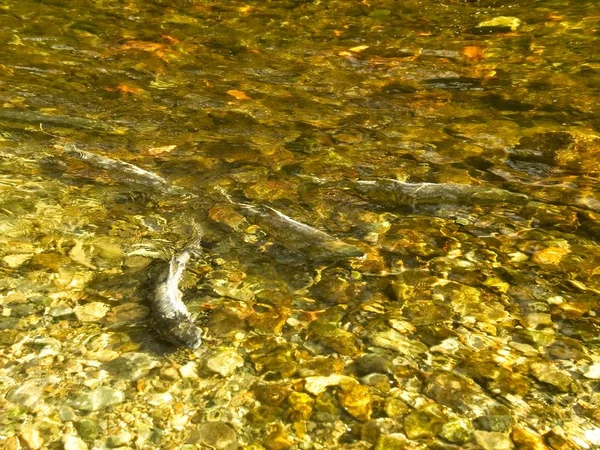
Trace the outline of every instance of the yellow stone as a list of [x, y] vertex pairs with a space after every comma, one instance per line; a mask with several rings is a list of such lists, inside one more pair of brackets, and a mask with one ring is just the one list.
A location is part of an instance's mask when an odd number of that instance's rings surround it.
[[342, 386], [343, 390], [338, 395], [342, 407], [352, 416], [358, 420], [365, 421], [370, 418], [372, 410], [371, 404], [372, 400], [369, 388], [359, 384], [349, 384]]
[[539, 264], [550, 265], [554, 265], [558, 264], [562, 260], [564, 256], [571, 252], [570, 250], [565, 248], [559, 247], [549, 247], [538, 251], [533, 255], [532, 259], [535, 263]]

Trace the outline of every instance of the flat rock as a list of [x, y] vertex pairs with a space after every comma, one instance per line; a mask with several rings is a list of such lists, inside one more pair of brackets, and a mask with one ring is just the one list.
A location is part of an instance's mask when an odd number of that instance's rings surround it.
[[73, 408], [83, 411], [96, 411], [104, 409], [115, 404], [121, 403], [124, 399], [124, 394], [120, 391], [106, 386], [102, 386], [87, 392], [80, 393], [70, 404]]
[[109, 309], [109, 307], [107, 304], [100, 302], [93, 302], [83, 305], [79, 305], [74, 308], [75, 315], [79, 321], [86, 322], [93, 322], [97, 321], [105, 316]]
[[509, 450], [513, 448], [513, 444], [507, 435], [497, 432], [492, 432], [477, 430], [473, 433], [476, 443], [484, 450]]
[[63, 439], [63, 446], [64, 450], [87, 450], [88, 448], [87, 444], [80, 438], [76, 436], [65, 436]]
[[334, 374], [327, 376], [313, 376], [305, 378], [305, 390], [310, 393], [314, 395], [318, 395], [326, 390], [330, 386], [336, 386], [342, 383], [352, 383], [356, 384], [358, 383], [354, 378], [342, 375]]
[[223, 449], [235, 443], [237, 439], [237, 435], [231, 426], [223, 422], [205, 422], [198, 425], [196, 429], [192, 433], [188, 442], [191, 443], [200, 443], [212, 448]]
[[146, 353], [132, 352], [130, 353], [126, 353], [115, 359], [104, 364], [103, 368], [118, 378], [135, 381], [145, 376], [154, 368], [158, 366], [159, 362]]
[[243, 358], [234, 350], [221, 350], [207, 358], [205, 362], [205, 367], [210, 371], [218, 374], [224, 377], [228, 377], [232, 375], [238, 367], [243, 366], [244, 362]]

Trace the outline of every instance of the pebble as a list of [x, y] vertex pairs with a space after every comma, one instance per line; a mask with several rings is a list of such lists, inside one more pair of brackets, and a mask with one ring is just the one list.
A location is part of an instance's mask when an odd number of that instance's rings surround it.
[[67, 436], [63, 438], [63, 446], [64, 450], [87, 450], [88, 448], [87, 444], [80, 438], [76, 436]]
[[559, 247], [550, 247], [537, 251], [532, 257], [532, 261], [538, 264], [545, 265], [556, 265], [560, 263], [564, 256], [570, 253], [570, 249]]
[[118, 378], [136, 381], [141, 378], [147, 376], [152, 369], [158, 366], [158, 361], [151, 356], [145, 353], [135, 352], [121, 354], [121, 356], [104, 364], [103, 368]]
[[223, 449], [235, 443], [237, 439], [237, 436], [234, 430], [227, 424], [223, 422], [205, 422], [198, 425], [196, 429], [192, 433], [188, 441], [190, 443], [200, 443], [212, 448]]
[[182, 378], [198, 378], [198, 368], [197, 363], [193, 361], [189, 361], [189, 362], [179, 368], [179, 373]]
[[133, 438], [132, 434], [126, 431], [124, 431], [117, 434], [110, 436], [107, 441], [107, 446], [111, 448], [115, 448], [124, 446], [131, 442]]
[[120, 403], [124, 400], [124, 394], [120, 391], [106, 386], [102, 386], [87, 392], [80, 393], [75, 400], [71, 401], [71, 406], [82, 411], [96, 411], [104, 409], [112, 405]]
[[394, 350], [404, 355], [415, 357], [416, 355], [420, 355], [428, 351], [428, 347], [420, 342], [407, 337], [395, 330], [390, 328], [391, 329], [374, 334], [372, 338], [373, 345], [380, 347]]
[[74, 410], [74, 409], [67, 405], [61, 405], [58, 410], [59, 416], [59, 417], [62, 422], [75, 421], [78, 417]]
[[75, 423], [75, 427], [79, 436], [85, 441], [93, 441], [99, 436], [100, 432], [98, 425], [96, 422], [90, 419], [85, 418]]
[[586, 378], [591, 379], [600, 379], [600, 363], [596, 363], [591, 365], [586, 368], [584, 373], [583, 374]]
[[43, 386], [41, 386], [34, 380], [27, 380], [19, 386], [13, 389], [7, 394], [6, 399], [11, 402], [29, 408], [37, 404], [43, 396]]
[[491, 27], [496, 28], [508, 28], [512, 31], [515, 31], [521, 24], [521, 20], [515, 17], [505, 16], [499, 16], [492, 19], [482, 22], [477, 25], [477, 28], [486, 28]]
[[52, 317], [62, 317], [67, 316], [73, 313], [73, 308], [67, 306], [63, 306], [59, 305], [57, 306], [52, 307], [48, 310], [48, 314]]
[[407, 437], [411, 439], [431, 438], [441, 432], [444, 421], [436, 412], [431, 410], [427, 406], [419, 410], [414, 411], [407, 416], [404, 421], [404, 431]]
[[548, 447], [545, 445], [544, 440], [539, 434], [532, 430], [528, 428], [517, 425], [512, 432], [512, 437], [513, 441], [517, 444], [518, 448], [522, 449], [531, 450], [548, 450]]
[[101, 302], [91, 302], [91, 303], [76, 306], [74, 309], [75, 314], [78, 320], [82, 322], [95, 322], [104, 317], [108, 311], [110, 307], [106, 304]]
[[39, 431], [31, 425], [27, 425], [22, 427], [19, 437], [25, 447], [31, 450], [36, 450], [42, 447], [44, 442], [40, 435]]
[[473, 428], [470, 421], [466, 420], [462, 418], [458, 418], [449, 421], [443, 425], [440, 435], [443, 438], [453, 443], [458, 444], [463, 444], [469, 441], [473, 432]]
[[341, 406], [352, 416], [359, 421], [365, 421], [370, 418], [372, 411], [372, 400], [369, 388], [357, 383], [345, 385], [338, 394]]
[[406, 436], [400, 433], [393, 433], [386, 435], [381, 435], [378, 439], [376, 444], [374, 450], [392, 450], [410, 448], [412, 447], [407, 446], [407, 440]]
[[3, 258], [3, 260], [9, 268], [14, 269], [19, 267], [30, 259], [34, 256], [30, 254], [15, 254], [13, 255], [8, 255]]
[[210, 371], [218, 374], [224, 377], [228, 377], [232, 375], [238, 367], [243, 366], [244, 362], [243, 358], [234, 350], [221, 350], [207, 358], [205, 362], [205, 367]]
[[305, 378], [305, 390], [310, 393], [314, 395], [318, 395], [326, 390], [330, 386], [336, 386], [343, 382], [350, 383], [358, 383], [354, 378], [342, 375], [333, 374], [328, 376], [313, 376]]
[[290, 439], [286, 431], [280, 426], [273, 432], [267, 436], [263, 443], [264, 447], [268, 450], [283, 450], [292, 449], [293, 443]]
[[575, 392], [575, 386], [569, 374], [559, 370], [550, 364], [542, 363], [535, 363], [531, 366], [533, 375], [541, 382], [553, 385], [563, 392]]
[[498, 432], [491, 432], [479, 430], [475, 430], [473, 434], [476, 442], [483, 450], [509, 450], [513, 448], [513, 445], [509, 437], [502, 433]]

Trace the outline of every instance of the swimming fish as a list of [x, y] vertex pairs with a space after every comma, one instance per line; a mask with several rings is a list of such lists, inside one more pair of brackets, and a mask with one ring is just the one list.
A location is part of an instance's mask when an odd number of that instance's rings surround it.
[[358, 194], [376, 202], [390, 203], [409, 206], [449, 204], [492, 204], [499, 203], [526, 204], [530, 199], [527, 195], [506, 190], [492, 187], [452, 183], [410, 183], [386, 178], [382, 179], [348, 182], [347, 185]]
[[78, 128], [114, 132], [120, 134], [125, 130], [123, 129], [115, 128], [104, 121], [79, 117], [54, 115], [28, 110], [18, 110], [6, 108], [0, 108], [0, 120], [15, 122], [31, 123], [36, 125], [40, 124], [45, 125], [45, 124], [69, 128]]
[[173, 188], [167, 180], [153, 173], [132, 164], [78, 149], [74, 144], [66, 144], [63, 149], [65, 154], [86, 162], [92, 166], [98, 168], [111, 171], [111, 175], [118, 175], [125, 181], [130, 183], [146, 185], [163, 192], [173, 191]]
[[325, 232], [298, 221], [269, 206], [263, 205], [253, 205], [241, 203], [236, 203], [240, 212], [258, 225], [270, 236], [290, 250], [299, 251], [316, 260], [326, 260], [338, 258], [364, 257], [364, 252], [357, 247], [334, 237]]
[[191, 316], [182, 300], [182, 294], [178, 287], [186, 266], [193, 254], [199, 250], [200, 238], [196, 238], [179, 253], [173, 256], [165, 269], [159, 274], [151, 302], [152, 317], [157, 331], [164, 339], [172, 343], [186, 346], [192, 349], [198, 348], [202, 341], [202, 330], [194, 324]]

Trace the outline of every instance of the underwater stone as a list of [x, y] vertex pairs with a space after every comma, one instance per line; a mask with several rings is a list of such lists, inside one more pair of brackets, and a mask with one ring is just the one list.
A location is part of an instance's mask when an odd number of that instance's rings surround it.
[[104, 317], [110, 308], [107, 304], [100, 302], [93, 302], [83, 305], [79, 305], [74, 308], [75, 316], [76, 314], [77, 319], [83, 322], [95, 322]]
[[104, 409], [115, 404], [121, 403], [124, 399], [124, 394], [120, 391], [106, 386], [102, 386], [87, 392], [80, 393], [75, 400], [70, 403], [72, 407], [82, 411], [96, 411]]
[[235, 350], [222, 350], [208, 357], [205, 362], [205, 367], [210, 371], [218, 374], [224, 377], [228, 377], [232, 375], [238, 367], [242, 367], [244, 363], [243, 359]]
[[360, 352], [358, 340], [353, 334], [340, 328], [334, 324], [322, 323], [316, 321], [311, 324], [311, 338], [315, 340], [326, 348], [341, 355], [353, 357]]
[[473, 433], [476, 443], [484, 450], [509, 450], [513, 448], [513, 445], [509, 437], [502, 433], [496, 432], [492, 432], [477, 430]]
[[440, 416], [439, 412], [427, 406], [415, 411], [414, 411], [405, 417], [404, 424], [404, 429], [405, 433], [409, 439], [429, 438], [433, 437], [442, 431], [442, 427], [444, 423], [444, 419]]
[[189, 362], [179, 368], [179, 373], [182, 378], [198, 378], [198, 367], [195, 361], [189, 361]]
[[474, 422], [475, 427], [481, 430], [489, 431], [504, 432], [508, 432], [510, 428], [511, 424], [512, 418], [509, 414], [498, 414], [496, 415], [489, 415], [477, 417]]
[[23, 443], [25, 447], [31, 450], [36, 450], [43, 447], [44, 442], [40, 435], [39, 431], [34, 426], [30, 425], [26, 425], [21, 428], [19, 436], [20, 441]]
[[61, 405], [58, 410], [60, 420], [63, 422], [73, 421], [77, 419], [77, 415], [74, 410], [74, 409], [67, 405]]
[[466, 377], [453, 373], [445, 372], [441, 372], [436, 374], [431, 375], [426, 381], [423, 393], [440, 404], [447, 406], [458, 412], [465, 412], [483, 406], [484, 402], [492, 401], [483, 391], [481, 387], [472, 380]]
[[228, 447], [236, 442], [237, 436], [231, 426], [223, 422], [206, 422], [199, 424], [190, 437], [187, 443], [200, 443], [212, 448], [223, 449]]
[[477, 28], [489, 28], [508, 29], [511, 31], [515, 31], [519, 27], [521, 23], [520, 19], [515, 17], [505, 16], [499, 16], [492, 19], [486, 21], [480, 22], [477, 26]]
[[391, 433], [393, 434], [384, 435], [380, 436], [375, 446], [374, 450], [398, 450], [403, 449], [407, 447], [407, 440], [406, 436], [400, 433]]
[[353, 383], [357, 384], [357, 382], [354, 378], [342, 375], [333, 374], [328, 376], [313, 376], [305, 378], [305, 390], [310, 393], [314, 395], [318, 395], [326, 390], [330, 386], [336, 386], [343, 382], [346, 383]]
[[511, 436], [514, 442], [518, 447], [519, 449], [528, 450], [548, 450], [548, 448], [544, 442], [544, 439], [537, 433], [529, 428], [517, 425], [513, 431]]
[[125, 379], [135, 381], [147, 375], [154, 368], [160, 363], [147, 354], [136, 352], [129, 352], [131, 353], [126, 353], [115, 359], [104, 364], [103, 368], [109, 372], [114, 376], [121, 379]]
[[361, 376], [368, 375], [373, 373], [390, 374], [393, 372], [393, 365], [390, 360], [376, 354], [370, 353], [362, 356], [356, 361], [356, 370], [358, 375]]
[[458, 418], [451, 420], [443, 425], [440, 434], [441, 437], [453, 443], [458, 444], [463, 444], [469, 441], [473, 432], [473, 428], [471, 424], [468, 420], [461, 418]]
[[538, 264], [545, 265], [558, 265], [565, 256], [570, 253], [570, 249], [561, 247], [549, 247], [544, 249], [540, 250], [533, 254], [532, 261]]
[[100, 431], [97, 423], [90, 419], [83, 419], [75, 423], [75, 427], [79, 436], [85, 441], [92, 441], [99, 437]]
[[383, 331], [375, 333], [371, 338], [373, 345], [383, 348], [394, 350], [404, 355], [414, 357], [422, 355], [428, 351], [428, 347], [422, 343], [413, 339], [407, 337], [392, 328]]
[[586, 378], [591, 379], [600, 379], [600, 363], [595, 363], [585, 368], [583, 374]]
[[76, 436], [65, 436], [63, 439], [63, 445], [64, 450], [87, 450], [88, 448], [87, 444], [80, 438]]
[[386, 401], [384, 408], [386, 415], [391, 418], [394, 418], [402, 416], [408, 412], [410, 408], [405, 402], [398, 398], [393, 397], [389, 397]]
[[32, 258], [32, 254], [16, 254], [12, 255], [3, 256], [3, 260], [9, 268], [14, 269], [19, 267], [26, 262]]
[[372, 411], [372, 400], [370, 391], [368, 387], [355, 383], [353, 384], [347, 384], [343, 386], [341, 392], [338, 393], [338, 397], [341, 405], [348, 413], [358, 420], [365, 421], [370, 418]]
[[44, 391], [43, 389], [44, 385], [39, 385], [35, 380], [27, 380], [19, 386], [13, 389], [7, 394], [6, 399], [11, 402], [25, 407], [29, 408], [37, 404], [42, 397]]
[[286, 432], [283, 427], [279, 426], [278, 429], [273, 432], [267, 436], [263, 443], [264, 447], [268, 450], [286, 450], [292, 448], [293, 443]]
[[291, 392], [287, 398], [287, 401], [289, 405], [288, 414], [288, 418], [294, 422], [303, 420], [307, 420], [310, 416], [312, 412], [312, 407], [314, 403], [314, 399], [307, 394], [298, 392]]
[[534, 377], [541, 382], [554, 386], [563, 392], [576, 392], [576, 386], [568, 373], [559, 370], [550, 364], [540, 363], [534, 363], [531, 367]]
[[127, 431], [123, 431], [115, 435], [110, 436], [107, 441], [107, 446], [111, 448], [116, 448], [124, 446], [128, 444], [133, 439], [133, 435]]

